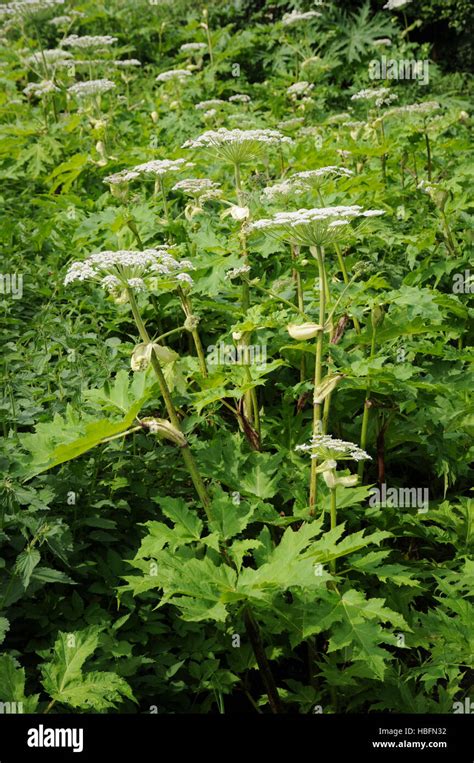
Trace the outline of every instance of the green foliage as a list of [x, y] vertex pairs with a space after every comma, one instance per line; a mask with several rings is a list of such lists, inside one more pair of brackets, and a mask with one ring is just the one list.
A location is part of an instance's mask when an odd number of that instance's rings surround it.
[[[264, 660], [287, 711], [448, 713], [471, 690], [474, 655], [472, 606], [474, 519], [472, 492], [472, 224], [469, 78], [460, 72], [443, 75], [438, 43], [416, 43], [435, 17], [461, 34], [457, 60], [467, 69], [464, 37], [472, 12], [463, 0], [413, 0], [402, 12], [371, 9], [371, 3], [209, 2], [206, 25], [200, 8], [184, 0], [154, 4], [144, 0], [113, 0], [99, 5], [84, 0], [69, 29], [51, 23], [52, 9], [33, 18], [1, 19], [0, 163], [4, 179], [0, 238], [5, 255], [0, 280], [2, 343], [0, 562], [0, 702], [7, 712], [135, 713], [158, 707], [160, 713], [271, 711], [272, 703], [261, 677]], [[68, 269], [94, 252], [159, 248], [167, 242], [177, 260], [191, 260], [193, 284], [160, 277], [135, 283], [136, 307], [124, 291], [108, 292], [96, 279], [63, 284]], [[281, 211], [350, 204], [385, 212], [324, 247], [324, 279], [313, 251], [246, 226]], [[279, 129], [293, 141], [264, 148], [235, 168], [215, 152], [182, 147], [207, 129]], [[372, 457], [361, 464], [319, 459], [315, 508], [309, 504], [310, 454], [295, 450], [313, 435], [318, 405], [325, 433], [361, 446]], [[91, 58], [90, 67], [34, 64], [31, 54], [58, 48], [68, 34], [117, 36], [111, 49], [74, 52], [76, 59]], [[368, 64], [383, 54], [395, 59], [430, 60], [429, 81], [370, 80]], [[301, 172], [336, 166], [347, 172], [273, 199], [262, 191]], [[161, 177], [143, 176], [112, 188], [106, 177], [144, 162], [185, 159], [187, 163]], [[381, 502], [372, 491], [384, 484], [400, 493], [429, 489], [429, 504]], [[74, 83], [106, 77], [115, 89], [79, 102], [67, 89]], [[219, 190], [208, 198], [187, 195], [174, 184], [189, 177], [215, 182]], [[352, 96], [362, 90], [388, 86], [398, 98], [387, 105]], [[293, 340], [287, 327], [304, 322], [324, 326], [309, 339]], [[25, 86], [52, 79], [58, 89], [45, 97], [24, 93]], [[290, 24], [281, 23], [284, 12], [315, 10], [322, 15]], [[192, 72], [183, 81], [157, 82], [157, 74], [179, 68]], [[189, 54], [182, 44], [210, 42], [213, 50]], [[153, 342], [170, 396], [147, 350]], [[142, 66], [119, 67], [113, 61], [137, 57]], [[287, 89], [299, 82], [308, 87], [303, 97]], [[427, 101], [425, 111], [405, 107]]]

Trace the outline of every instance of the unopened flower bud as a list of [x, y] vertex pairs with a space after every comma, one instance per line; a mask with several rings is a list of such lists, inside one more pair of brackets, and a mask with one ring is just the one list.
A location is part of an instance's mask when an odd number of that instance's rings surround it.
[[191, 315], [186, 318], [186, 319], [184, 323], [184, 327], [187, 331], [191, 332], [195, 330], [198, 326], [200, 320], [199, 316]]
[[296, 340], [303, 341], [315, 337], [319, 332], [323, 330], [323, 326], [319, 325], [319, 324], [307, 322], [302, 324], [288, 324], [287, 330], [291, 338]]
[[383, 308], [379, 305], [375, 305], [372, 309], [371, 317], [372, 327], [375, 329], [382, 325], [384, 320], [385, 314]]

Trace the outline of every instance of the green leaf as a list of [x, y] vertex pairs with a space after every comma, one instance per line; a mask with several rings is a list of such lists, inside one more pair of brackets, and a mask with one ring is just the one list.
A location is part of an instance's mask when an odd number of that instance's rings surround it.
[[96, 712], [102, 712], [114, 707], [125, 698], [136, 701], [128, 684], [123, 678], [111, 672], [89, 672], [79, 679], [68, 683], [62, 690], [59, 696], [55, 697], [58, 701], [74, 708], [79, 708], [85, 710], [90, 709]]
[[394, 657], [381, 646], [382, 643], [396, 645], [397, 641], [394, 633], [383, 629], [380, 624], [388, 622], [397, 629], [404, 631], [411, 630], [401, 615], [384, 606], [384, 599], [366, 599], [362, 592], [352, 589], [345, 592], [335, 604], [327, 604], [321, 613], [320, 628], [325, 630], [331, 627], [331, 634], [328, 647], [328, 653], [340, 650], [344, 648], [350, 648], [349, 660], [362, 661], [379, 681], [383, 679], [387, 661]]
[[35, 433], [19, 435], [22, 446], [31, 453], [32, 459], [28, 467], [27, 480], [45, 471], [82, 455], [110, 437], [121, 434], [130, 428], [143, 405], [153, 393], [153, 386], [146, 386], [144, 374], [137, 374], [130, 384], [128, 374], [122, 370], [117, 375], [113, 386], [89, 391], [85, 396], [98, 403], [102, 403], [125, 414], [119, 421], [105, 418], [96, 419], [80, 414], [68, 407], [66, 420], [57, 413], [51, 423], [37, 423]]
[[223, 540], [227, 540], [239, 534], [244, 530], [251, 520], [254, 510], [248, 503], [240, 500], [236, 501], [229, 495], [218, 489], [213, 497], [211, 505], [212, 520], [209, 524], [211, 530], [217, 533]]
[[4, 641], [6, 633], [7, 633], [10, 628], [10, 624], [8, 620], [4, 617], [0, 617], [0, 644]]
[[46, 692], [56, 701], [76, 708], [87, 709], [93, 709], [99, 712], [115, 706], [123, 697], [134, 699], [129, 686], [123, 679], [112, 673], [102, 673], [94, 672], [83, 674], [82, 669], [85, 662], [96, 650], [101, 627], [97, 626], [91, 626], [85, 629], [71, 633], [60, 632], [53, 648], [50, 660], [42, 664], [40, 669], [43, 677], [42, 683]]
[[158, 503], [164, 515], [173, 521], [175, 525], [175, 530], [178, 531], [180, 539], [184, 541], [197, 541], [200, 539], [203, 527], [203, 523], [195, 511], [190, 510], [183, 499], [167, 497], [154, 497], [153, 500]]
[[[25, 670], [19, 666], [16, 660], [8, 654], [0, 655], [0, 701], [10, 703], [16, 703], [15, 709], [9, 708], [11, 712], [18, 712], [31, 713], [35, 712], [38, 702], [38, 695], [25, 696]], [[18, 703], [21, 703], [20, 708], [18, 708]]]
[[248, 459], [246, 463], [246, 468], [241, 476], [240, 487], [242, 493], [247, 494], [265, 500], [272, 498], [276, 493], [278, 489], [278, 484], [281, 478], [281, 473], [278, 469], [284, 454], [273, 454], [253, 452]]
[[29, 549], [29, 548], [19, 554], [16, 560], [15, 567], [15, 573], [20, 576], [23, 585], [25, 589], [28, 587], [33, 571], [41, 559], [40, 553], [34, 548]]

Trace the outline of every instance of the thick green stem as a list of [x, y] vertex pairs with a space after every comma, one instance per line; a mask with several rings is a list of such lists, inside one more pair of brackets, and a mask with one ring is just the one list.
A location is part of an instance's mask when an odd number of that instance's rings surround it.
[[[337, 510], [336, 491], [336, 487], [332, 487], [330, 490], [330, 526], [331, 530], [335, 529], [337, 524]], [[336, 561], [334, 558], [330, 563], [330, 570], [332, 574], [336, 574]]]
[[[197, 466], [188, 444], [185, 444], [181, 449], [183, 460], [192, 480], [197, 493], [206, 512], [208, 519], [212, 519], [210, 508], [210, 500], [202, 479], [198, 471]], [[161, 393], [163, 397], [169, 418], [174, 427], [183, 435], [181, 426], [158, 358], [153, 349], [151, 356], [151, 361], [153, 369], [157, 378]], [[140, 314], [138, 306], [134, 295], [132, 289], [127, 289], [128, 297], [135, 322], [141, 338], [144, 343], [149, 344], [151, 340]]]
[[[370, 400], [370, 395], [371, 389], [370, 382], [370, 378], [368, 375], [365, 398], [361, 432], [360, 445], [362, 451], [366, 449], [367, 438], [369, 418]], [[374, 359], [375, 354], [376, 334], [375, 326], [373, 329], [370, 356], [370, 361]], [[364, 471], [365, 460], [360, 460], [358, 466], [358, 474], [360, 482], [362, 482]]]
[[[320, 300], [319, 309], [319, 325], [325, 326], [326, 298], [326, 293], [325, 289], [326, 281], [323, 254], [320, 246], [311, 247], [311, 253], [317, 258], [319, 277], [319, 296]], [[320, 385], [322, 377], [322, 358], [324, 331], [319, 331], [316, 340], [316, 356], [315, 363], [314, 390]], [[317, 459], [311, 459], [310, 492], [309, 502], [310, 510], [310, 514], [313, 515], [315, 510], [317, 495]], [[313, 401], [313, 422], [312, 433], [314, 437], [322, 433], [321, 404]]]

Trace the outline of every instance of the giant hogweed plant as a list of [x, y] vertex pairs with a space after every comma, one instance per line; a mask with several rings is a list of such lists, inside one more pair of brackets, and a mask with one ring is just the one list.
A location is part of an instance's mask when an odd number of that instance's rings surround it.
[[[442, 500], [452, 484], [466, 474], [458, 449], [469, 444], [467, 352], [463, 347], [467, 307], [446, 288], [452, 271], [463, 264], [466, 171], [450, 172], [455, 163], [442, 140], [453, 140], [465, 123], [449, 103], [428, 102], [394, 107], [388, 88], [363, 89], [356, 80], [346, 102], [351, 112], [326, 116], [332, 49], [323, 36], [314, 51], [307, 34], [303, 62], [291, 45], [301, 21], [293, 16], [283, 24], [299, 75], [325, 82], [320, 101], [311, 82], [294, 80], [294, 69], [280, 65], [274, 79], [287, 95], [271, 99], [259, 83], [244, 83], [252, 98], [219, 80], [231, 50], [251, 49], [256, 41], [213, 28], [212, 13], [192, 20], [177, 51], [165, 25], [159, 28], [160, 72], [144, 73], [146, 114], [140, 86], [110, 64], [120, 38], [99, 27], [76, 36], [69, 22], [58, 41], [60, 55], [43, 47], [27, 71], [41, 81], [24, 94], [41, 118], [32, 178], [52, 196], [42, 201], [58, 228], [53, 237], [46, 223], [32, 239], [65, 275], [60, 316], [41, 315], [36, 336], [47, 342], [67, 320], [85, 370], [80, 391], [58, 350], [57, 372], [39, 409], [26, 410], [13, 439], [27, 457], [7, 448], [13, 476], [6, 484], [5, 532], [19, 527], [13, 565], [1, 585], [2, 632], [8, 633], [7, 606], [28, 614], [29, 597], [47, 583], [70, 586], [72, 569], [100, 595], [117, 596], [120, 609], [116, 622], [104, 608], [66, 594], [68, 633], [54, 609], [55, 645], [45, 650], [46, 631], [32, 647], [41, 654], [39, 694], [25, 695], [25, 673], [9, 652], [0, 658], [4, 701], [24, 701], [31, 710], [67, 707], [103, 711], [158, 694], [166, 707], [192, 709], [189, 693], [199, 698], [200, 708], [224, 711], [238, 694], [257, 712], [400, 708], [449, 711], [454, 697], [464, 691], [472, 657], [468, 607], [472, 506], [468, 499]], [[442, 489], [427, 515], [370, 502], [371, 484], [412, 472], [414, 452]], [[264, 344], [271, 359], [265, 364], [213, 362], [204, 348], [224, 342], [245, 355], [255, 340]], [[92, 505], [63, 511], [72, 484], [99, 491]], [[61, 165], [51, 168], [44, 125], [67, 146]], [[90, 554], [88, 564], [74, 556], [63, 515]], [[271, 51], [280, 28], [258, 29], [258, 41]], [[100, 543], [119, 542], [131, 538], [103, 562]], [[22, 142], [10, 170], [14, 178], [24, 164]], [[50, 553], [70, 568], [69, 575], [48, 566]], [[23, 391], [32, 385], [11, 357]], [[71, 84], [67, 71], [88, 71], [88, 77]], [[128, 144], [138, 125], [144, 138], [139, 147]], [[456, 665], [445, 659], [444, 642], [452, 644]], [[15, 406], [14, 384], [8, 375], [9, 398]], [[116, 655], [123, 658], [114, 674], [109, 668]], [[131, 679], [138, 665], [145, 678]], [[83, 665], [94, 658], [98, 671]], [[81, 534], [81, 521], [94, 532]]]

